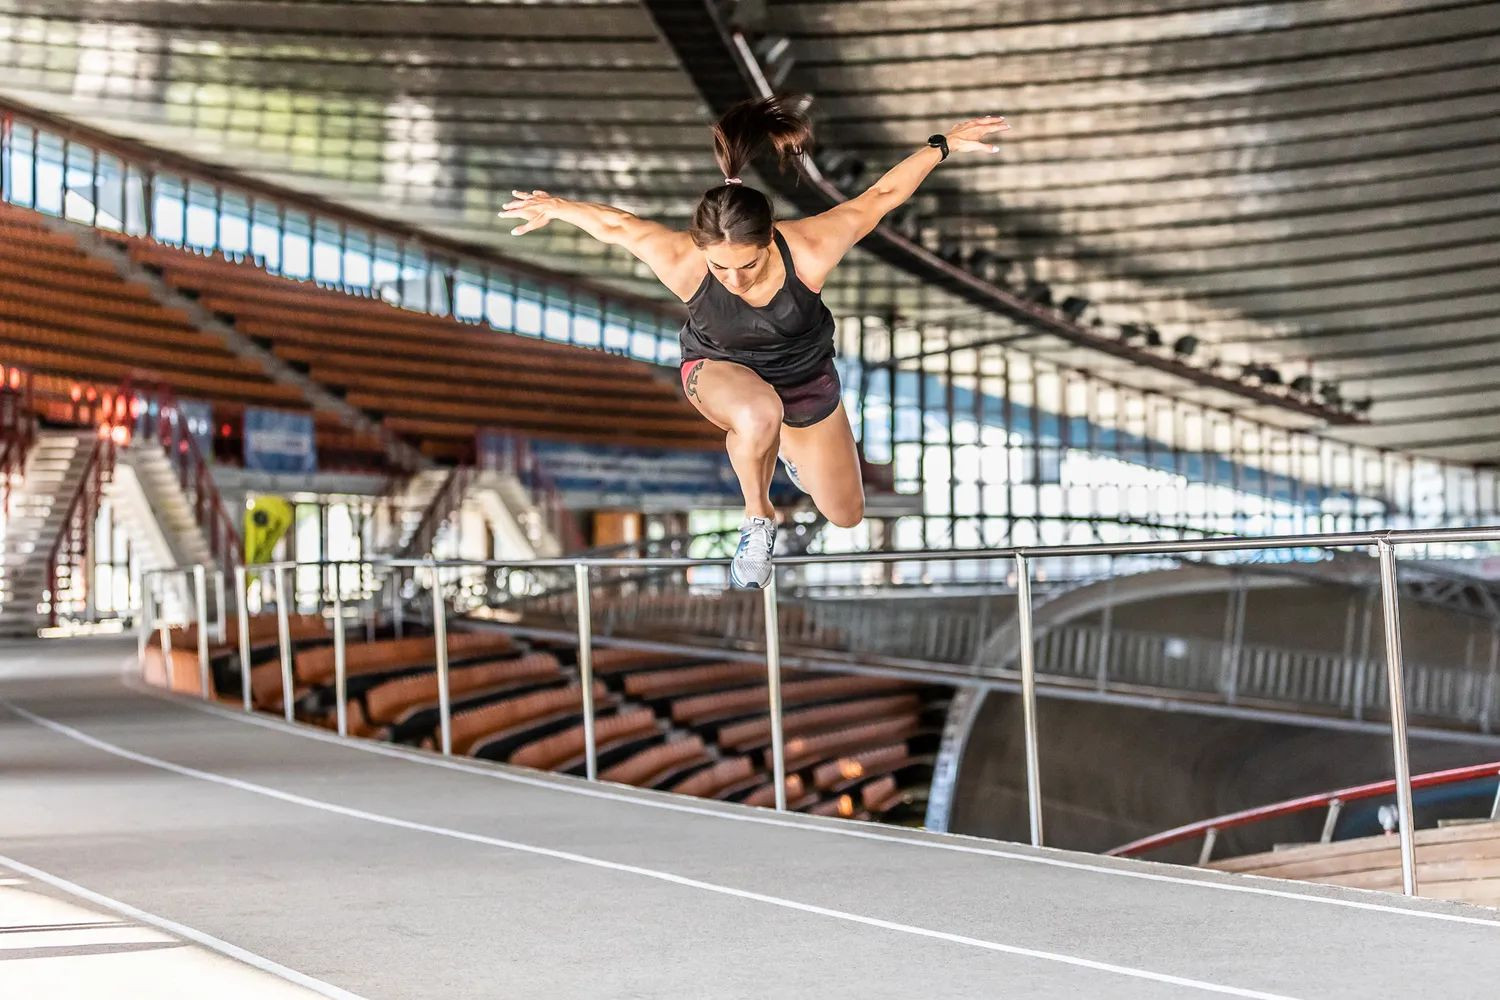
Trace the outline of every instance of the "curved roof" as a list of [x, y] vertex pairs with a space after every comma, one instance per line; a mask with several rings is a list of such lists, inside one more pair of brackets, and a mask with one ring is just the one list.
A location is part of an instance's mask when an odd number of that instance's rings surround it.
[[[740, 26], [791, 56], [785, 86], [811, 93], [822, 146], [863, 162], [866, 183], [934, 130], [973, 114], [1004, 112], [1014, 125], [999, 156], [948, 161], [917, 196], [921, 241], [963, 264], [982, 248], [997, 279], [1037, 278], [1092, 301], [1109, 324], [1151, 322], [1171, 341], [1191, 332], [1205, 354], [1341, 382], [1345, 397], [1372, 397], [1371, 422], [1334, 428], [1339, 438], [1479, 463], [1500, 460], [1500, 135], [1493, 126], [1500, 105], [1500, 4], [1427, 0], [1296, 0], [1215, 4], [1200, 0], [1020, 0], [1002, 5], [930, 0], [872, 0], [859, 4], [801, 1], [738, 4]], [[706, 3], [616, 2], [516, 3], [224, 0], [186, 4], [167, 0], [0, 0], [0, 94], [370, 212], [561, 270], [588, 272], [634, 291], [663, 294], [634, 261], [562, 225], [513, 241], [492, 214], [513, 187], [541, 187], [681, 223], [700, 192], [718, 181], [705, 127], [737, 81]], [[857, 252], [828, 295], [837, 312], [896, 316], [921, 330], [926, 349], [1016, 335], [1015, 319], [932, 283], [893, 254]], [[1033, 335], [1016, 346], [1135, 385], [1228, 407], [1286, 426], [1313, 426], [1308, 414], [1268, 407], [1054, 337]], [[772, 177], [789, 211], [806, 205]]]

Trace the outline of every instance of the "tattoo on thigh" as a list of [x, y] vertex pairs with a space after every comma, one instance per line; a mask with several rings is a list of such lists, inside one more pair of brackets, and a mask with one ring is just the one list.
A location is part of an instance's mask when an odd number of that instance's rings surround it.
[[687, 396], [700, 399], [697, 386], [699, 375], [705, 361], [700, 360], [690, 368], [685, 384]]

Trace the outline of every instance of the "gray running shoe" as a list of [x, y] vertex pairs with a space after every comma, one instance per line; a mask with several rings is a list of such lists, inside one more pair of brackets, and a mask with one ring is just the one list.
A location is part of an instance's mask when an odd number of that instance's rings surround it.
[[741, 522], [740, 541], [732, 561], [729, 575], [732, 586], [738, 589], [762, 589], [770, 579], [772, 572], [772, 561], [777, 525], [773, 518], [747, 517]]

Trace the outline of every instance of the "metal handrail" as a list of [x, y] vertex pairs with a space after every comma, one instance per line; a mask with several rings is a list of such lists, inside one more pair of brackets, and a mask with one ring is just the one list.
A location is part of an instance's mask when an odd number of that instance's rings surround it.
[[[787, 556], [776, 559], [776, 566], [828, 564], [979, 560], [1013, 560], [1018, 554], [1032, 561], [1049, 558], [1093, 556], [1162, 555], [1198, 552], [1377, 546], [1383, 542], [1394, 546], [1500, 542], [1500, 526], [1424, 529], [1394, 529], [1377, 531], [1248, 537], [1222, 536], [1191, 540], [1159, 540], [1081, 545], [997, 547], [973, 549], [903, 550]], [[697, 559], [678, 557], [651, 557], [625, 560], [582, 556], [567, 556], [550, 558], [470, 560], [391, 559], [343, 561], [379, 564], [396, 568], [492, 568], [501, 569], [566, 568], [578, 565], [600, 568], [624, 566], [648, 568], [728, 567], [730, 558]], [[287, 567], [311, 563], [284, 562]], [[266, 563], [265, 569], [278, 564]]]
[[[1037, 638], [1032, 628], [1030, 588], [1037, 560], [1072, 556], [1147, 555], [1298, 548], [1376, 547], [1379, 563], [1391, 730], [1404, 892], [1416, 894], [1413, 814], [1395, 550], [1399, 545], [1500, 542], [1500, 527], [1478, 527], [1138, 542], [1109, 544], [795, 556], [778, 560], [778, 566], [825, 564], [1008, 559], [1014, 563], [1017, 580], [1017, 617], [1028, 797], [1032, 844], [1040, 846], [1042, 839], [1035, 649]], [[443, 753], [451, 753], [446, 616], [440, 570], [491, 568], [516, 570], [573, 568], [579, 592], [578, 627], [580, 682], [584, 691], [592, 690], [593, 621], [586, 597], [592, 586], [592, 569], [614, 567], [683, 567], [728, 565], [728, 559], [695, 560], [682, 558], [606, 559], [575, 556], [543, 559], [491, 560], [396, 559], [269, 563], [247, 568], [271, 572], [275, 583], [285, 716], [291, 722], [293, 682], [284, 572], [302, 566], [369, 565], [390, 569], [398, 590], [404, 570], [424, 570], [429, 575]], [[777, 578], [774, 573], [762, 593], [772, 737], [771, 748], [777, 810], [786, 809], [784, 745], [780, 733], [780, 689], [781, 665]], [[243, 636], [247, 620], [244, 566], [235, 568], [242, 643], [242, 677], [248, 677], [248, 643]], [[341, 634], [335, 640], [335, 694], [342, 719], [347, 696]], [[595, 722], [590, 698], [583, 701], [583, 731], [593, 733]], [[335, 589], [335, 628], [342, 632], [341, 587]], [[205, 614], [200, 589], [200, 621]]]
[[[1330, 811], [1324, 827], [1323, 843], [1329, 842], [1341, 808], [1351, 802], [1393, 795], [1398, 783], [1391, 779], [1295, 798], [1268, 805], [1235, 812], [1181, 826], [1116, 847], [1105, 853], [1110, 856], [1134, 856], [1202, 836], [1211, 851], [1212, 838], [1226, 830], [1325, 807]], [[1446, 785], [1487, 777], [1500, 777], [1500, 761], [1427, 773], [1411, 778], [1411, 789], [1416, 789]], [[1207, 863], [1204, 856], [1199, 863]]]
[[36, 437], [36, 420], [32, 372], [28, 369], [11, 366], [8, 372], [4, 365], [0, 365], [0, 516], [8, 515], [12, 476], [24, 473], [28, 457]]
[[[116, 399], [123, 402], [124, 413], [117, 412], [114, 420], [131, 428], [133, 434], [141, 416], [136, 407], [143, 404], [147, 411], [141, 425], [165, 452], [183, 492], [191, 496], [194, 521], [203, 530], [211, 557], [229, 565], [241, 561], [243, 548], [239, 530], [226, 508], [210, 467], [187, 423], [172, 386], [166, 384], [140, 385], [127, 379], [119, 388]], [[156, 411], [154, 420], [149, 412], [153, 404]]]
[[[78, 484], [68, 501], [61, 523], [61, 527], [46, 556], [48, 588], [48, 620], [53, 627], [59, 624], [59, 607], [61, 600], [62, 561], [65, 555], [75, 555], [69, 548], [78, 539], [80, 550], [76, 553], [86, 567], [92, 538], [92, 522], [98, 510], [104, 484], [113, 475], [116, 446], [111, 426], [100, 425]], [[76, 584], [76, 575], [83, 567], [70, 567], [69, 586]]]

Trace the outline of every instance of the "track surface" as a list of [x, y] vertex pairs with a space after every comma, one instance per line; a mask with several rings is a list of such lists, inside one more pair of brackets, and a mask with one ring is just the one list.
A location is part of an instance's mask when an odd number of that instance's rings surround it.
[[1500, 913], [1477, 908], [1116, 860], [734, 807], [363, 745], [129, 687], [118, 676], [126, 643], [80, 641], [0, 645], [0, 858], [72, 884], [189, 932], [329, 995], [375, 998], [793, 997], [1156, 998], [1211, 996], [1330, 998], [1491, 996], [1500, 976]]

